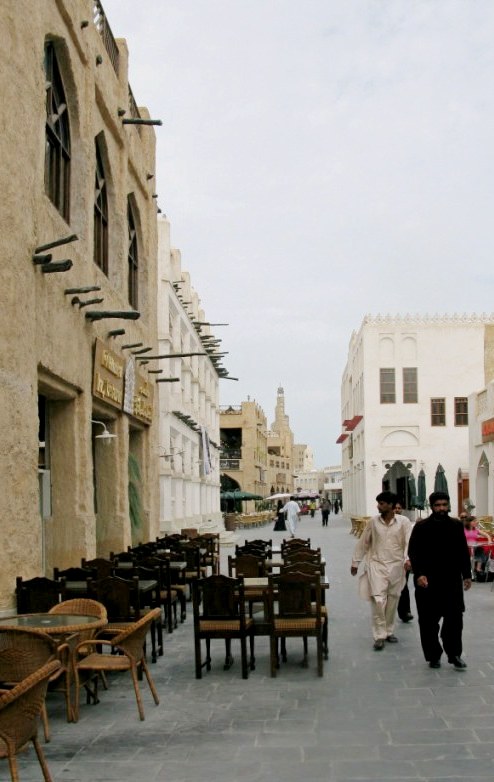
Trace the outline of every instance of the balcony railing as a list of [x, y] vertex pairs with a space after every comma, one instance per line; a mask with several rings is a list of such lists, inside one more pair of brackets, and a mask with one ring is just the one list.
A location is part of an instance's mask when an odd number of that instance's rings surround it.
[[235, 470], [240, 470], [240, 459], [220, 459], [220, 469]]
[[242, 458], [241, 453], [241, 449], [225, 448], [223, 448], [221, 453], [221, 457], [225, 459], [240, 459]]
[[102, 38], [109, 57], [115, 71], [118, 77], [119, 71], [119, 51], [100, 0], [93, 0], [93, 17], [94, 23]]

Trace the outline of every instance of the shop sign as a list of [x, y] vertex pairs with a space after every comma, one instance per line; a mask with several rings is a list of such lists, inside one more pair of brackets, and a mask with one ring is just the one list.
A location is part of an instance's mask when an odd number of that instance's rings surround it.
[[153, 412], [154, 390], [153, 386], [147, 377], [142, 375], [136, 369], [135, 376], [133, 414], [136, 418], [148, 424], [152, 422]]
[[494, 441], [494, 418], [481, 422], [482, 442], [484, 443]]
[[93, 378], [93, 396], [118, 409], [122, 409], [124, 386], [125, 359], [111, 350], [100, 340], [96, 338], [95, 347]]

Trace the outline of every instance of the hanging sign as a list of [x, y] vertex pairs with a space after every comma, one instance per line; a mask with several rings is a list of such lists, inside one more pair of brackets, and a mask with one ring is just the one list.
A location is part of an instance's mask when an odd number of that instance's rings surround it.
[[101, 340], [96, 339], [95, 346], [93, 376], [93, 396], [118, 409], [122, 409], [124, 386], [125, 359], [111, 350]]

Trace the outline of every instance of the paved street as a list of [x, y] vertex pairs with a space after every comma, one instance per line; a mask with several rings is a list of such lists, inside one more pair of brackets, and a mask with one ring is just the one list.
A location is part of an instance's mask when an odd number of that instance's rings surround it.
[[[238, 648], [234, 643], [235, 664], [228, 673], [222, 670], [224, 644], [213, 645], [213, 669], [197, 682], [194, 677], [192, 608], [184, 625], [165, 639], [165, 655], [151, 669], [162, 702], [157, 708], [143, 682], [146, 722], [140, 722], [129, 678], [112, 679], [109, 692], [102, 692], [100, 705], [82, 706], [79, 724], [66, 724], [61, 696], [50, 695], [48, 705], [53, 737], [45, 752], [54, 780], [105, 782], [111, 780], [139, 782], [301, 782], [350, 782], [354, 780], [389, 780], [435, 782], [494, 779], [494, 631], [493, 615], [494, 595], [489, 584], [474, 584], [466, 599], [465, 657], [469, 666], [466, 672], [458, 672], [445, 662], [440, 670], [429, 670], [421, 655], [416, 621], [397, 625], [398, 644], [373, 652], [368, 606], [356, 595], [356, 581], [348, 574], [354, 539], [349, 533], [349, 523], [332, 514], [329, 527], [322, 530], [319, 512], [314, 520], [304, 516], [298, 532], [323, 549], [332, 586], [327, 596], [330, 609], [330, 655], [322, 680], [316, 676], [314, 647], [310, 643], [310, 668], [299, 667], [301, 641], [295, 638], [288, 646], [289, 659], [275, 679], [270, 678], [268, 639], [256, 639], [257, 668], [246, 682], [241, 679]], [[20, 761], [21, 781], [42, 779], [32, 748]], [[283, 539], [283, 533], [272, 533], [271, 526], [237, 534], [239, 542], [256, 537]], [[9, 779], [6, 762], [2, 760], [0, 780]]]

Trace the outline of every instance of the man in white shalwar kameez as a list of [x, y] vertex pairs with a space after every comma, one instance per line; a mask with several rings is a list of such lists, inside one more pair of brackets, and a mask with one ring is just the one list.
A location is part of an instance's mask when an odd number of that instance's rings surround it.
[[300, 508], [297, 502], [296, 502], [292, 496], [289, 501], [285, 505], [281, 511], [286, 513], [286, 525], [291, 537], [295, 537], [296, 530], [298, 521], [300, 516]]
[[398, 640], [394, 634], [396, 615], [399, 598], [405, 581], [405, 574], [410, 565], [407, 555], [408, 546], [412, 525], [408, 518], [394, 513], [393, 507], [399, 498], [391, 492], [382, 492], [376, 498], [379, 515], [371, 518], [356, 545], [351, 567], [351, 574], [356, 576], [360, 562], [364, 562], [359, 582], [359, 592], [361, 597], [370, 601], [374, 642], [374, 649], [378, 651], [384, 648], [386, 642], [396, 644]]

